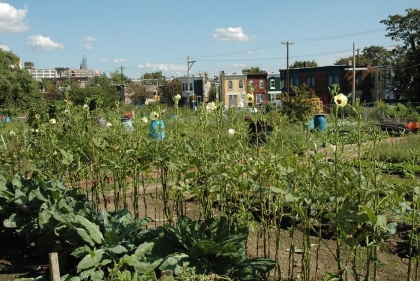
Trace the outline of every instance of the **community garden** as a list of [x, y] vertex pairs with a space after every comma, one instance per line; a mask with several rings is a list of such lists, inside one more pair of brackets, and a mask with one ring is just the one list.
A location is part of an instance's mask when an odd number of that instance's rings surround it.
[[[415, 130], [391, 135], [376, 125], [378, 118], [401, 117], [419, 122], [419, 107], [379, 103], [370, 109], [357, 102], [351, 106], [344, 95], [336, 93], [326, 115], [327, 127], [322, 130], [309, 128], [310, 114], [292, 119], [285, 108], [260, 111], [233, 108], [225, 109], [217, 102], [203, 104], [194, 111], [188, 108], [178, 108], [176, 95], [173, 108], [157, 103], [140, 108], [121, 107], [118, 103], [110, 109], [89, 101], [83, 106], [76, 106], [64, 99], [33, 108], [22, 118], [0, 123], [2, 141], [0, 151], [0, 230], [3, 250], [0, 259], [4, 269], [0, 275], [28, 280], [45, 280], [49, 278], [48, 253], [57, 252], [59, 257], [61, 280], [395, 280], [419, 280], [420, 248], [419, 221], [420, 185], [420, 139]], [[17, 267], [36, 265], [24, 272]], [[19, 263], [18, 255], [29, 264]], [[248, 128], [263, 128], [256, 132]]]

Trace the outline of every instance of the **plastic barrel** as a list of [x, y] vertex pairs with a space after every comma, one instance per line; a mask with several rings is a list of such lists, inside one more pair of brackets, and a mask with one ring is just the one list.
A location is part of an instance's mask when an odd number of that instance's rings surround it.
[[12, 119], [8, 116], [5, 117], [5, 122], [9, 123], [11, 120]]
[[132, 122], [133, 121], [129, 118], [122, 118], [121, 121], [122, 126], [125, 131], [133, 131], [134, 129]]
[[149, 136], [151, 139], [162, 140], [165, 138], [165, 126], [163, 121], [161, 120], [152, 120], [150, 124], [149, 131]]
[[314, 116], [314, 128], [317, 130], [321, 131], [321, 132], [325, 130], [327, 126], [327, 123], [325, 115], [319, 114]]

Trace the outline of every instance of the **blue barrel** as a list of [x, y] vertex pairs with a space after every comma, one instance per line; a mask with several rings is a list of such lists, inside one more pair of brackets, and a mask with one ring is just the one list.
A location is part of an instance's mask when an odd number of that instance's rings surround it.
[[133, 121], [129, 118], [122, 118], [121, 121], [122, 126], [125, 131], [133, 131], [134, 129], [132, 122]]
[[321, 131], [321, 132], [325, 130], [327, 126], [327, 123], [325, 115], [321, 114], [316, 114], [314, 118], [314, 125], [315, 129]]
[[149, 131], [149, 137], [152, 139], [163, 140], [165, 137], [165, 130], [164, 132], [165, 127], [164, 122], [161, 120], [152, 120], [150, 124]]
[[9, 116], [6, 116], [5, 118], [5, 122], [9, 123], [11, 120]]
[[313, 130], [315, 128], [314, 119], [315, 118], [311, 118], [311, 119], [307, 121], [309, 122], [304, 124], [304, 127], [306, 130], [310, 129], [308, 130]]

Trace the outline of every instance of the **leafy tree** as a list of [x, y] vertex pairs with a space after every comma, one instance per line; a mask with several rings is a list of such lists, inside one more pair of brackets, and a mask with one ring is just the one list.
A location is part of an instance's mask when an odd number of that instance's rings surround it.
[[29, 72], [25, 69], [21, 69], [19, 65], [19, 58], [11, 52], [0, 49], [0, 105], [4, 108], [13, 108], [21, 110], [27, 109], [31, 103], [40, 101], [41, 96], [38, 91], [38, 84], [36, 80], [32, 78]]
[[156, 71], [158, 72], [154, 72], [148, 73], [148, 72], [143, 75], [143, 79], [162, 79], [163, 77], [162, 71]]
[[311, 99], [317, 97], [314, 93], [307, 90], [307, 86], [304, 82], [300, 87], [292, 86], [293, 92], [296, 94], [293, 96], [291, 96], [287, 93], [283, 93], [279, 95], [280, 100], [284, 103], [283, 112], [292, 122], [297, 120], [303, 122], [307, 122], [314, 113], [315, 106]]
[[300, 68], [304, 67], [305, 62], [306, 62], [306, 67], [317, 67], [317, 63], [313, 60], [312, 61], [296, 61], [289, 67], [292, 68]]
[[88, 100], [92, 101], [90, 105], [90, 109], [93, 109], [96, 105], [96, 103], [100, 103], [103, 107], [113, 107], [116, 101], [120, 100], [117, 93], [116, 87], [112, 83], [109, 78], [106, 77], [106, 75], [102, 75], [94, 78], [83, 88], [76, 83], [72, 84], [69, 92], [69, 96], [73, 103], [77, 105], [82, 105]]
[[[359, 55], [361, 54], [355, 56], [356, 64], [356, 66], [366, 66], [372, 62], [368, 59], [368, 58], [363, 55]], [[348, 56], [350, 57], [342, 58], [341, 58], [334, 63], [334, 65], [348, 65], [349, 61], [353, 61], [353, 56]]]
[[259, 67], [252, 67], [248, 68], [242, 69], [242, 73], [247, 74], [257, 74], [262, 72]]
[[138, 84], [131, 84], [129, 89], [126, 90], [126, 92], [128, 92], [132, 93], [131, 98], [134, 99], [139, 99], [141, 104], [145, 104], [144, 103], [147, 98], [152, 98], [153, 96], [153, 92], [149, 90], [149, 89], [146, 85]]
[[365, 47], [362, 52], [364, 57], [370, 62], [370, 65], [374, 66], [389, 65], [391, 61], [392, 57], [392, 52], [381, 46], [377, 46], [373, 45], [369, 47]]
[[420, 85], [420, 9], [406, 9], [407, 15], [391, 15], [386, 19], [379, 22], [387, 25], [388, 34], [385, 36], [397, 41], [401, 41], [403, 45], [397, 45], [393, 51], [394, 58], [393, 67], [394, 75], [393, 79], [394, 87], [400, 90], [409, 91], [412, 98], [419, 99]]
[[[173, 104], [173, 97], [178, 94], [182, 94], [182, 85], [181, 80], [177, 79], [173, 79], [172, 81], [165, 80], [163, 81], [161, 86], [160, 86], [162, 94], [162, 98], [163, 100], [167, 100], [169, 106]], [[180, 101], [179, 106], [183, 106], [180, 104], [184, 101]]]
[[113, 72], [111, 72], [111, 81], [116, 84], [124, 84], [126, 85], [131, 83], [131, 79], [125, 75], [119, 72], [121, 71], [117, 70]]

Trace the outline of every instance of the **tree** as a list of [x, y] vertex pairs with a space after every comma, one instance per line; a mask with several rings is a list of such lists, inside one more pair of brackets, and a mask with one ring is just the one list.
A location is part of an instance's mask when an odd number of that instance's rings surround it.
[[[163, 100], [167, 100], [168, 105], [172, 105], [173, 103], [173, 97], [178, 94], [182, 94], [182, 85], [181, 80], [177, 79], [173, 79], [172, 81], [165, 80], [163, 81], [161, 86], [160, 86], [162, 94], [162, 98]], [[181, 100], [179, 106], [181, 106]]]
[[31, 103], [40, 101], [43, 97], [39, 94], [37, 81], [33, 79], [29, 72], [25, 69], [21, 69], [19, 63], [19, 58], [11, 52], [0, 49], [0, 105], [4, 108], [13, 108], [21, 110], [27, 110]]
[[162, 79], [163, 77], [162, 71], [158, 71], [156, 72], [148, 73], [148, 72], [143, 75], [143, 79]]
[[117, 70], [110, 74], [112, 82], [116, 84], [123, 84], [127, 85], [127, 84], [131, 83], [131, 79]]
[[[367, 66], [369, 63], [370, 65], [370, 60], [366, 57], [363, 55], [359, 55], [356, 55], [355, 60], [356, 58], [356, 66]], [[349, 65], [349, 61], [352, 62], [353, 60], [353, 56], [350, 56], [346, 58], [341, 58], [334, 63], [334, 65]]]
[[[296, 61], [289, 67], [291, 68], [295, 68], [312, 67], [317, 67], [317, 63], [313, 60], [314, 61]], [[305, 65], [306, 62], [306, 67]]]
[[369, 47], [365, 47], [362, 52], [364, 57], [368, 60], [370, 65], [375, 66], [385, 66], [390, 64], [392, 57], [392, 52], [381, 46], [377, 46], [373, 45]]
[[140, 100], [140, 104], [144, 104], [147, 98], [152, 98], [153, 96], [153, 94], [146, 85], [138, 84], [131, 84], [129, 89], [126, 90], [126, 91], [131, 93], [131, 99], [138, 99]]
[[393, 66], [393, 74], [394, 72], [393, 82], [396, 89], [407, 91], [410, 93], [410, 97], [416, 99], [420, 99], [420, 26], [420, 10], [408, 8], [410, 9], [406, 9], [407, 14], [405, 16], [401, 15], [390, 15], [387, 20], [382, 20], [379, 22], [387, 25], [387, 32], [386, 37], [389, 37], [393, 40], [402, 42], [402, 45], [397, 45], [392, 52], [394, 57]]
[[247, 74], [258, 74], [262, 72], [259, 67], [252, 67], [248, 68], [242, 69], [242, 73]]

